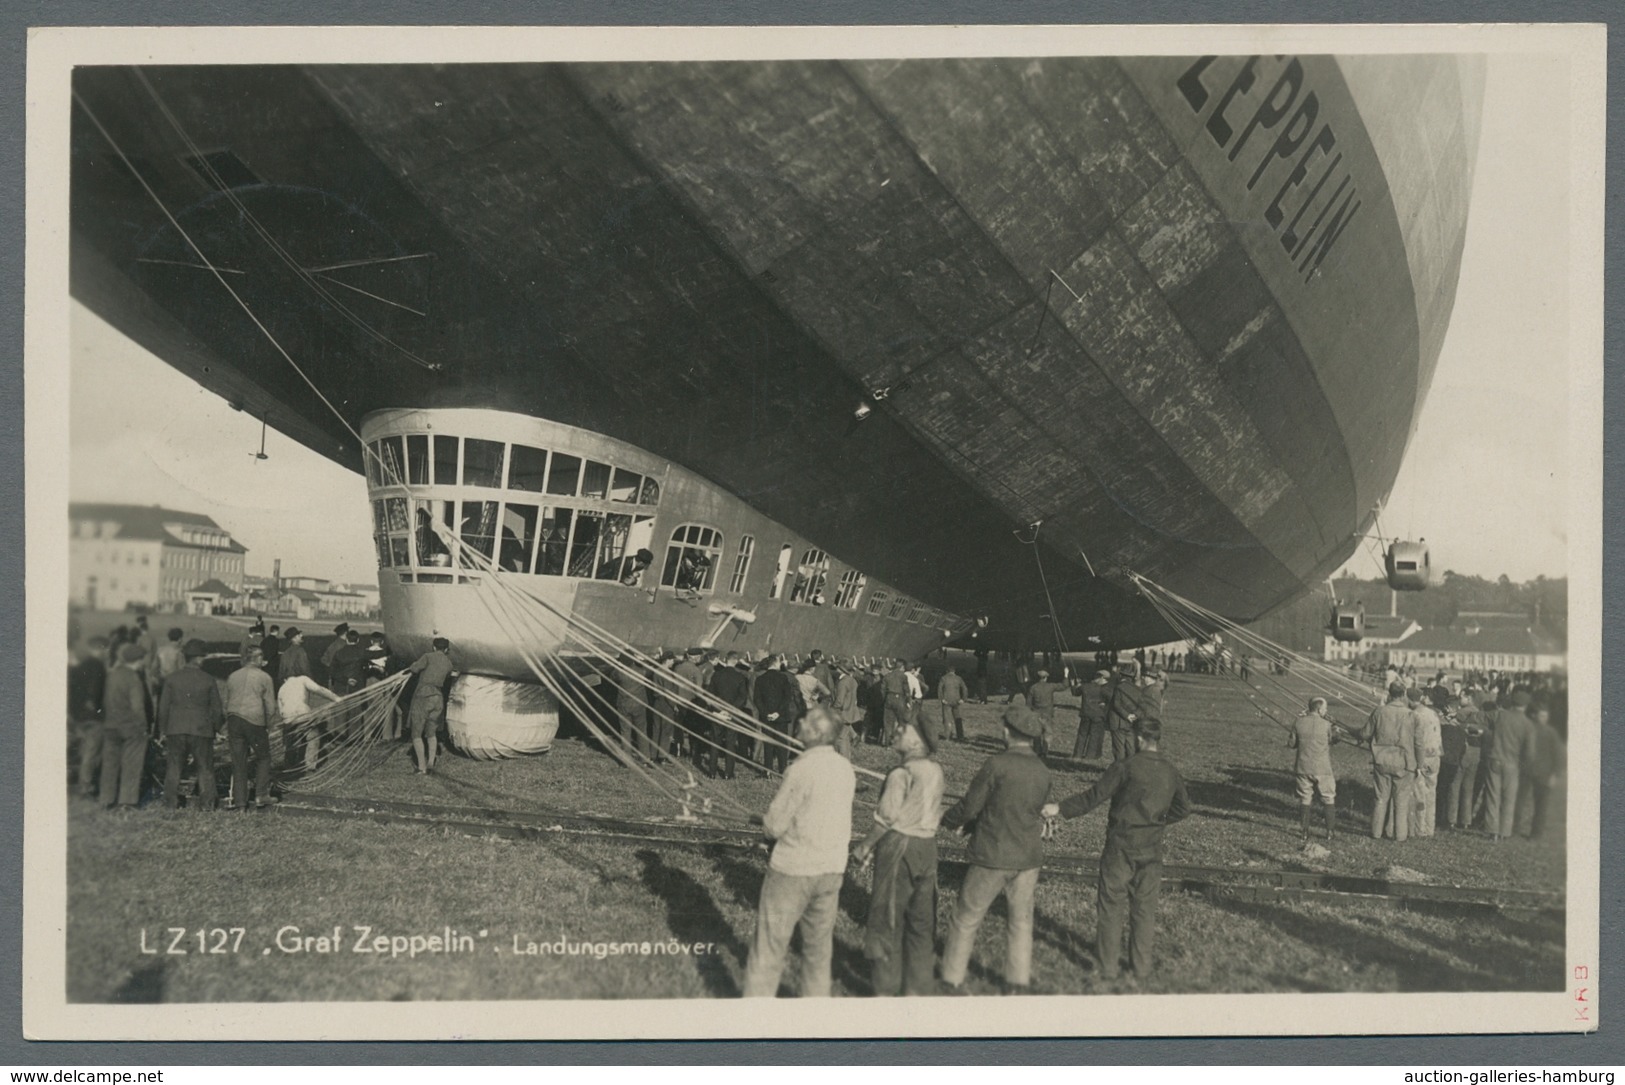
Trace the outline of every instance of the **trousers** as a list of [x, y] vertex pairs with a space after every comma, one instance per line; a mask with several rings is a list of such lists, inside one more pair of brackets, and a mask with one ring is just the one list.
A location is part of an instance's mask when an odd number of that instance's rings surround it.
[[1102, 757], [1104, 740], [1104, 722], [1097, 718], [1085, 718], [1080, 716], [1079, 725], [1072, 753], [1073, 758], [1088, 760], [1098, 760]]
[[139, 801], [148, 742], [145, 730], [139, 726], [131, 728], [104, 725], [102, 729], [100, 785], [99, 798], [104, 806], [136, 806]]
[[1436, 756], [1422, 758], [1413, 781], [1413, 804], [1414, 818], [1411, 835], [1419, 837], [1430, 837], [1434, 835], [1436, 823], [1436, 799], [1440, 768], [1440, 758]]
[[1025, 870], [1004, 870], [970, 865], [968, 869], [951, 919], [942, 964], [942, 979], [955, 987], [964, 981], [978, 930], [990, 907], [1001, 894], [1005, 895], [1009, 916], [1006, 944], [1005, 981], [1013, 986], [1030, 985], [1035, 891], [1039, 873], [1038, 867]]
[[949, 722], [951, 717], [954, 730], [954, 737], [958, 740], [963, 741], [965, 736], [963, 718], [960, 702], [941, 703], [941, 735], [947, 736]]
[[844, 877], [842, 873], [802, 876], [784, 874], [769, 868], [761, 888], [756, 923], [744, 977], [743, 997], [775, 997], [793, 931], [800, 927], [802, 962], [800, 993], [803, 997], [826, 997], [830, 994], [833, 941], [839, 894]]
[[1109, 836], [1102, 854], [1097, 893], [1097, 921], [1096, 950], [1102, 976], [1108, 978], [1118, 974], [1125, 921], [1128, 925], [1130, 962], [1136, 975], [1142, 978], [1151, 974], [1156, 933], [1156, 913], [1162, 877], [1161, 856], [1132, 855]]
[[1409, 772], [1397, 777], [1374, 771], [1374, 801], [1371, 819], [1371, 834], [1373, 839], [1380, 839], [1387, 833], [1397, 841], [1407, 840], [1411, 813], [1413, 773]]
[[937, 910], [937, 846], [934, 838], [912, 837], [889, 831], [877, 843], [874, 854], [874, 877], [864, 950], [870, 961], [873, 993], [878, 996], [933, 995], [934, 939]]
[[1113, 762], [1125, 760], [1134, 755], [1134, 743], [1132, 730], [1125, 728], [1123, 729], [1114, 729], [1110, 731]]
[[75, 724], [74, 732], [78, 740], [77, 779], [79, 793], [87, 797], [96, 794], [97, 782], [102, 760], [103, 736], [103, 723], [93, 719]]
[[1485, 785], [1486, 801], [1485, 828], [1494, 835], [1505, 837], [1513, 836], [1516, 826], [1517, 805], [1520, 783], [1520, 764], [1517, 760], [1490, 761]]
[[227, 715], [228, 739], [233, 768], [232, 781], [232, 802], [238, 806], [246, 806], [248, 802], [248, 770], [250, 756], [255, 760], [255, 798], [260, 803], [269, 802], [271, 794], [271, 760], [268, 730], [265, 726], [256, 726], [235, 715]]
[[1480, 766], [1480, 751], [1478, 747], [1468, 747], [1462, 761], [1457, 766], [1446, 787], [1445, 810], [1447, 823], [1453, 828], [1457, 827], [1470, 828], [1473, 821], [1478, 777]]
[[213, 760], [213, 736], [182, 734], [172, 734], [165, 737], [166, 762], [164, 800], [166, 807], [173, 809], [178, 807], [180, 779], [188, 757], [193, 761], [197, 775], [197, 806], [202, 809], [214, 810], [217, 790]]

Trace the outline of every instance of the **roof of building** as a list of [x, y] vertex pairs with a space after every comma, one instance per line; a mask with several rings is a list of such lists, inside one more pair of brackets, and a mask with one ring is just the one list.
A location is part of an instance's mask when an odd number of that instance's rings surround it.
[[1561, 640], [1547, 630], [1521, 626], [1502, 625], [1492, 626], [1472, 626], [1459, 623], [1455, 626], [1423, 629], [1403, 642], [1405, 650], [1515, 654], [1561, 654], [1564, 650]]
[[298, 588], [284, 588], [282, 594], [285, 596], [291, 596], [303, 602], [314, 603], [320, 600], [320, 593], [308, 589]]
[[[171, 546], [245, 553], [247, 548], [233, 538], [211, 517], [198, 513], [169, 509], [156, 505], [135, 505], [111, 503], [70, 503], [69, 512], [70, 521], [112, 522], [118, 525], [117, 538], [127, 540], [159, 541]], [[167, 528], [172, 524], [193, 525], [221, 532], [228, 539], [225, 546], [212, 546], [188, 542], [177, 536]]]
[[1364, 623], [1366, 636], [1398, 639], [1414, 624], [1414, 620], [1403, 616], [1392, 616], [1384, 614], [1372, 614], [1367, 612]]
[[186, 594], [213, 594], [225, 598], [236, 598], [241, 594], [217, 578], [211, 578], [189, 590]]

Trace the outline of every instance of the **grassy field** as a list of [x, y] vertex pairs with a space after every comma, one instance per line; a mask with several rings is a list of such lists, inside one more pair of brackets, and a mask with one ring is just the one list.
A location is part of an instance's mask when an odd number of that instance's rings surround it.
[[[691, 997], [736, 995], [766, 857], [723, 848], [699, 851], [578, 840], [506, 841], [411, 827], [328, 823], [267, 814], [209, 815], [146, 809], [118, 817], [75, 802], [69, 827], [68, 992], [73, 1000], [102, 1001]], [[1041, 993], [1160, 992], [1549, 990], [1562, 987], [1562, 917], [1514, 913], [1468, 918], [1402, 911], [1376, 904], [1249, 903], [1174, 892], [1164, 894], [1156, 976], [1137, 987], [1104, 984], [1093, 973], [1094, 891], [1088, 884], [1049, 878], [1039, 888], [1035, 984]], [[1492, 843], [1480, 834], [1447, 833], [1398, 845], [1370, 840], [1365, 825], [1370, 789], [1360, 751], [1335, 750], [1343, 821], [1328, 860], [1300, 864], [1285, 739], [1253, 713], [1236, 687], [1213, 677], [1177, 676], [1168, 701], [1167, 748], [1187, 776], [1196, 812], [1167, 837], [1169, 862], [1302, 867], [1369, 876], [1402, 864], [1439, 883], [1560, 890], [1564, 873], [1561, 841]], [[373, 798], [665, 818], [675, 812], [643, 783], [582, 740], [565, 740], [547, 756], [490, 764], [446, 756], [436, 776], [416, 777], [404, 750], [343, 792]], [[860, 927], [869, 902], [866, 878], [848, 878], [837, 933], [837, 994], [867, 993]], [[358, 926], [384, 936], [440, 933], [447, 926], [475, 939], [472, 951], [415, 957], [350, 953]], [[515, 955], [526, 942], [700, 943], [715, 949], [698, 955]], [[941, 756], [956, 792], [994, 744], [999, 706], [971, 706], [971, 745], [948, 744]], [[981, 931], [969, 986], [977, 993], [995, 993], [1002, 979], [1002, 904]], [[236, 952], [169, 954], [166, 929], [243, 928]], [[1094, 855], [1102, 842], [1104, 814], [1067, 822], [1055, 847]], [[313, 935], [341, 927], [341, 953], [287, 952], [275, 940], [282, 927]], [[726, 787], [757, 810], [771, 797], [772, 783], [747, 772]], [[1087, 787], [1099, 769], [1056, 763], [1059, 794]], [[959, 874], [946, 864], [938, 930], [945, 929]], [[892, 755], [864, 747], [858, 762], [883, 769]], [[1075, 713], [1061, 710], [1061, 747], [1069, 749]], [[861, 793], [857, 821], [868, 817]]]

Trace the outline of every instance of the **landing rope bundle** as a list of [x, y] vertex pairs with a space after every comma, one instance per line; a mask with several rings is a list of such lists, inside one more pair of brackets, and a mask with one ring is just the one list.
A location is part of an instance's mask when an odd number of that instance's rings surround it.
[[393, 753], [389, 740], [399, 695], [411, 676], [403, 671], [283, 723], [284, 749], [302, 747], [307, 750], [306, 764], [313, 766], [299, 778], [298, 788], [324, 787], [342, 783], [374, 769]]
[[[1243, 680], [1236, 666], [1226, 666], [1215, 652], [1215, 673], [1238, 682], [1248, 690], [1248, 700], [1261, 716], [1284, 730], [1291, 730], [1292, 722], [1305, 708], [1303, 685], [1328, 701], [1329, 707], [1344, 706], [1364, 715], [1381, 704], [1381, 698], [1371, 687], [1314, 658], [1281, 645], [1179, 595], [1133, 571], [1130, 578], [1146, 600], [1181, 638], [1196, 644], [1210, 639], [1216, 632], [1230, 638], [1238, 648], [1259, 659], [1261, 665], [1250, 669], [1251, 677]], [[1300, 684], [1296, 689], [1279, 680], [1276, 672], [1296, 674]], [[1338, 725], [1348, 737], [1354, 737], [1350, 728]]]

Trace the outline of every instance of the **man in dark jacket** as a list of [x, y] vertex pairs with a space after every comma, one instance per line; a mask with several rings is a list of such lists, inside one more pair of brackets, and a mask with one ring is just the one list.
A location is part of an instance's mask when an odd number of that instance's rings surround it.
[[[766, 729], [787, 741], [801, 712], [798, 684], [783, 670], [784, 658], [776, 653], [768, 658], [765, 671], [756, 678], [753, 695], [757, 716]], [[770, 741], [766, 743], [765, 760], [768, 769], [782, 774], [788, 765], [788, 750], [784, 745]]]
[[283, 644], [279, 625], [272, 624], [259, 643], [265, 672], [276, 681], [280, 681], [280, 660]]
[[82, 796], [91, 797], [96, 794], [98, 773], [101, 765], [102, 739], [102, 713], [107, 670], [104, 658], [107, 647], [107, 638], [94, 636], [86, 644], [75, 649], [76, 662], [68, 670], [68, 712], [78, 746], [78, 790]]
[[224, 724], [224, 705], [217, 680], [202, 669], [201, 660], [207, 653], [203, 641], [192, 638], [182, 647], [184, 665], [163, 681], [158, 712], [158, 729], [164, 737], [166, 761], [164, 800], [166, 807], [174, 809], [178, 806], [180, 780], [188, 757], [193, 761], [197, 775], [197, 804], [200, 809], [213, 810], [216, 804], [217, 786], [212, 756], [215, 737]]
[[1159, 751], [1161, 722], [1148, 718], [1137, 721], [1134, 732], [1137, 752], [1127, 759], [1115, 762], [1088, 791], [1043, 808], [1045, 817], [1077, 818], [1109, 800], [1108, 826], [1098, 882], [1096, 952], [1103, 980], [1118, 976], [1125, 918], [1130, 920], [1130, 960], [1137, 978], [1144, 979], [1152, 972], [1157, 908], [1162, 873], [1161, 848], [1164, 828], [1185, 818], [1191, 811], [1184, 783], [1173, 763]]
[[[711, 674], [709, 689], [716, 697], [745, 715], [751, 715], [751, 684], [742, 656], [737, 652], [729, 652]], [[738, 747], [737, 740], [746, 737], [721, 722], [712, 720], [710, 732], [711, 741], [710, 766], [712, 775], [731, 780], [735, 775], [733, 752]]]
[[1042, 732], [1042, 722], [1022, 703], [1007, 706], [1003, 717], [1006, 750], [987, 759], [971, 782], [963, 799], [941, 819], [945, 827], [970, 829], [969, 865], [953, 912], [940, 975], [952, 993], [961, 993], [977, 932], [989, 908], [1001, 894], [1006, 897], [1008, 916], [1005, 983], [1013, 991], [1030, 990], [1034, 900], [1041, 862], [1042, 810], [1049, 797], [1052, 782], [1049, 770], [1033, 751], [1032, 743]]
[[1078, 732], [1072, 752], [1072, 758], [1080, 760], [1099, 760], [1102, 756], [1108, 705], [1110, 672], [1102, 669], [1097, 671], [1093, 680], [1079, 685], [1077, 692], [1080, 699]]
[[148, 740], [148, 723], [144, 680], [140, 669], [148, 655], [147, 649], [137, 643], [129, 643], [120, 648], [118, 665], [108, 674], [104, 689], [101, 768], [99, 798], [104, 806], [134, 808], [139, 801]]
[[1134, 671], [1135, 663], [1124, 663], [1114, 681], [1107, 699], [1107, 728], [1110, 736], [1113, 762], [1126, 760], [1134, 754], [1133, 724], [1141, 713], [1138, 683]]

